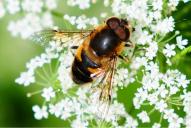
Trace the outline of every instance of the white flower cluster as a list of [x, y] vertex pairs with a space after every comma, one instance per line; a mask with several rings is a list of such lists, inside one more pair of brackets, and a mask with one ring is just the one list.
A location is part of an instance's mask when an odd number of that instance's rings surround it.
[[[105, 127], [115, 127], [120, 128], [125, 127], [130, 127], [134, 128], [140, 126], [144, 123], [148, 123], [152, 122], [152, 115], [155, 111], [159, 112], [161, 116], [159, 121], [152, 124], [152, 128], [158, 128], [163, 127], [162, 121], [165, 120], [169, 123], [169, 128], [178, 128], [184, 126], [191, 127], [191, 93], [188, 89], [190, 82], [184, 74], [170, 67], [174, 64], [172, 60], [181, 50], [185, 50], [188, 44], [188, 40], [184, 39], [180, 33], [175, 31], [175, 19], [170, 14], [175, 9], [181, 0], [169, 0], [165, 1], [161, 0], [112, 0], [114, 1], [104, 0], [104, 7], [111, 7], [111, 12], [101, 12], [99, 17], [94, 16], [90, 18], [83, 14], [78, 16], [64, 14], [60, 18], [79, 29], [85, 30], [90, 28], [90, 26], [97, 26], [102, 18], [107, 17], [110, 13], [117, 17], [121, 17], [128, 20], [130, 25], [132, 25], [135, 29], [130, 38], [131, 41], [135, 43], [135, 49], [125, 52], [130, 58], [130, 65], [122, 63], [118, 64], [114, 79], [113, 96], [113, 100], [110, 105], [99, 101], [100, 89], [96, 90], [88, 86], [76, 86], [73, 82], [70, 74], [72, 62], [74, 58], [72, 52], [69, 48], [74, 42], [79, 44], [84, 40], [69, 40], [61, 46], [60, 42], [50, 41], [46, 47], [44, 53], [32, 59], [26, 65], [28, 71], [21, 73], [20, 77], [16, 79], [16, 83], [26, 86], [33, 84], [40, 85], [39, 90], [32, 93], [27, 93], [29, 97], [35, 94], [40, 94], [45, 101], [43, 105], [34, 105], [32, 109], [34, 112], [34, 117], [39, 120], [46, 118], [51, 114], [60, 119], [70, 121], [71, 127], [77, 128], [78, 127], [94, 127], [93, 125], [99, 126], [100, 120], [104, 120], [105, 124], [101, 121], [101, 125], [105, 125]], [[9, 32], [14, 36], [18, 36], [24, 39], [28, 38], [35, 32], [47, 28], [54, 28], [53, 11], [57, 8], [57, 4], [55, 0], [5, 0], [0, 2], [0, 18], [6, 15], [6, 13], [11, 15], [25, 12], [22, 18], [18, 20], [10, 21], [8, 27]], [[139, 83], [140, 87], [138, 88], [132, 101], [135, 109], [142, 110], [137, 114], [136, 119], [131, 117], [131, 113], [127, 113], [123, 104], [118, 102], [118, 97], [117, 92], [118, 88], [125, 89], [133, 83]], [[87, 9], [91, 10], [91, 4], [96, 4], [97, 0], [66, 0], [68, 6], [77, 7], [82, 10]], [[165, 57], [167, 66], [171, 68], [161, 72], [160, 60], [161, 55]], [[185, 117], [179, 114], [175, 108], [179, 108], [186, 113]], [[153, 108], [149, 111], [143, 109], [142, 107], [147, 105]], [[176, 33], [171, 36], [166, 36], [169, 32]], [[175, 39], [176, 43], [171, 40]], [[187, 0], [183, 2], [188, 2]]]
[[135, 75], [134, 72], [129, 72], [128, 69], [124, 68], [118, 68], [118, 69], [114, 77], [114, 85], [119, 87], [123, 87], [121, 88], [126, 87], [128, 87], [126, 86], [130, 83], [133, 83], [135, 81], [134, 76]]
[[[137, 80], [141, 85], [141, 87], [137, 89], [133, 102], [135, 109], [141, 109], [141, 106], [149, 105], [155, 107], [149, 112], [143, 111], [136, 116], [144, 123], [150, 122], [152, 120], [148, 117], [155, 111], [159, 111], [161, 114], [161, 120], [153, 125], [153, 127], [161, 127], [162, 119], [166, 119], [169, 123], [169, 128], [181, 127], [185, 125], [190, 126], [189, 122], [190, 120], [190, 116], [188, 113], [186, 117], [187, 122], [183, 121], [184, 117], [179, 116], [175, 111], [172, 106], [176, 106], [179, 107], [184, 106], [184, 108], [189, 108], [189, 102], [186, 103], [180, 99], [182, 90], [187, 90], [190, 80], [187, 80], [185, 75], [181, 73], [177, 70], [167, 70], [166, 73], [161, 73], [159, 70], [159, 66], [156, 60], [157, 53], [162, 53], [167, 59], [166, 63], [170, 66], [172, 65], [171, 58], [175, 56], [177, 52], [176, 51], [177, 48], [183, 50], [188, 43], [187, 39], [182, 39], [182, 36], [177, 32], [173, 36], [166, 40], [164, 40], [165, 35], [170, 32], [174, 31], [175, 23], [173, 17], [163, 17], [162, 14], [163, 6], [164, 4], [162, 0], [155, 0], [151, 1], [145, 0], [141, 1], [137, 0], [132, 1], [131, 4], [125, 1], [119, 0], [114, 0], [112, 6], [114, 15], [126, 15], [127, 19], [135, 26], [135, 31], [133, 34], [132, 39], [137, 45], [140, 50], [134, 57], [131, 64], [131, 71], [137, 70], [143, 67], [142, 72], [143, 76], [141, 81], [137, 79]], [[172, 1], [170, 0], [167, 6], [171, 11], [175, 9], [179, 2], [180, 1]], [[176, 43], [169, 42], [174, 38], [176, 38]], [[189, 95], [187, 99], [191, 98]], [[148, 5], [153, 5], [149, 7]]]
[[[110, 104], [106, 104], [99, 101], [99, 93], [91, 93], [89, 92], [89, 88], [79, 88], [76, 93], [76, 94], [65, 93], [65, 97], [64, 97], [59, 101], [53, 104], [51, 103], [47, 104], [47, 106], [42, 106], [42, 108], [38, 106], [37, 105], [33, 106], [34, 116], [37, 119], [47, 118], [49, 114], [57, 117], [63, 120], [66, 120], [74, 116], [77, 118], [73, 120], [70, 120], [71, 126], [74, 128], [81, 127], [85, 128], [89, 126], [90, 126], [92, 120], [100, 120], [104, 118], [106, 122], [110, 125], [117, 127], [135, 127], [138, 125], [137, 121], [127, 114], [123, 105], [115, 100], [114, 99], [114, 103], [110, 106], [107, 106]], [[51, 88], [47, 88], [49, 89], [44, 90], [43, 96], [46, 95], [49, 90], [52, 95], [47, 96], [49, 97], [54, 95]], [[119, 118], [125, 118], [125, 121], [122, 126], [121, 126], [116, 122], [121, 119]], [[90, 97], [87, 95], [91, 95]]]
[[88, 9], [90, 6], [91, 2], [94, 2], [90, 0], [67, 0], [67, 4], [70, 6], [79, 6], [80, 9]]
[[17, 21], [10, 21], [9, 26], [8, 24], [8, 29], [10, 33], [14, 36], [19, 36], [24, 39], [28, 38], [33, 34], [38, 31], [42, 30], [43, 28], [52, 27], [53, 27], [52, 15], [51, 14], [47, 12], [48, 13], [45, 13], [41, 16], [35, 15], [37, 14], [30, 13], [26, 14], [26, 16], [21, 19]]
[[21, 73], [20, 77], [15, 80], [16, 83], [25, 85], [26, 86], [27, 86], [35, 82], [35, 76], [34, 78], [35, 72], [36, 71], [38, 67], [39, 68], [43, 67], [44, 64], [48, 64], [51, 63], [51, 60], [59, 57], [59, 53], [62, 49], [59, 47], [57, 42], [52, 41], [50, 42], [49, 43], [49, 47], [46, 48], [46, 52], [41, 54], [41, 55], [36, 57], [32, 59], [26, 64], [27, 70], [26, 72]]
[[57, 5], [56, 1], [52, 0], [28, 0], [22, 0], [24, 1], [18, 0], [13, 0], [15, 1], [9, 0], [2, 0], [4, 1], [0, 1], [0, 17], [3, 17], [6, 13], [8, 14], [15, 15], [19, 13], [25, 12], [23, 17], [21, 19], [17, 20], [13, 20], [9, 22], [8, 29], [13, 36], [19, 36], [24, 39], [28, 38], [29, 37], [35, 32], [43, 29], [44, 28], [50, 28], [54, 26], [53, 19], [51, 14], [51, 10], [55, 9], [57, 6]]
[[[110, 105], [103, 102], [99, 101], [100, 91], [92, 91], [92, 88], [86, 87], [77, 88], [75, 87], [70, 75], [71, 66], [73, 59], [73, 54], [69, 51], [65, 51], [62, 53], [63, 48], [58, 45], [58, 42], [51, 41], [45, 51], [46, 52], [30, 60], [26, 65], [28, 71], [21, 73], [21, 76], [15, 81], [19, 84], [22, 84], [26, 86], [36, 82], [36, 84], [43, 85], [43, 87], [40, 91], [36, 91], [32, 93], [28, 93], [27, 97], [31, 97], [32, 95], [41, 93], [42, 99], [43, 97], [47, 104], [41, 107], [38, 105], [33, 106], [34, 115], [35, 119], [40, 120], [44, 118], [48, 118], [49, 114], [61, 119], [66, 120], [74, 116], [77, 118], [71, 122], [71, 126], [75, 128], [79, 126], [86, 127], [90, 126], [91, 120], [100, 120], [104, 118], [108, 125], [117, 126], [121, 125], [116, 122], [121, 118], [125, 118], [126, 123], [123, 123], [124, 126], [129, 127], [135, 127], [138, 125], [137, 121], [127, 114], [123, 105], [124, 104], [118, 103], [117, 100], [112, 101], [115, 102]], [[39, 73], [38, 68], [44, 68], [45, 64], [51, 64], [52, 60], [59, 58], [57, 64], [56, 68], [57, 68], [55, 76], [57, 78], [45, 78], [46, 74], [43, 75]], [[62, 99], [57, 101], [53, 105], [52, 101], [57, 97], [55, 96], [61, 92], [63, 96]], [[116, 76], [121, 82], [122, 87], [122, 81], [126, 80], [127, 76], [123, 78], [119, 76], [121, 72], [126, 73], [121, 69]], [[39, 75], [45, 82], [40, 81], [35, 78], [35, 74]], [[113, 93], [113, 98], [117, 95]], [[45, 72], [47, 71], [42, 71]]]
[[70, 22], [71, 24], [76, 26], [78, 30], [79, 29], [87, 29], [88, 26], [94, 26], [98, 25], [98, 19], [96, 17], [88, 18], [84, 15], [82, 15], [78, 17], [74, 16], [70, 16], [66, 14], [65, 16], [64, 14], [64, 19]]
[[72, 88], [74, 84], [71, 78], [71, 74], [70, 73], [71, 69], [71, 65], [73, 61], [74, 57], [73, 57], [72, 53], [68, 52], [69, 53], [62, 54], [60, 58], [60, 65], [58, 69], [58, 80], [61, 82], [62, 90], [64, 93], [67, 93], [67, 90], [71, 88], [71, 86]]
[[[143, 73], [145, 74], [143, 77], [141, 82], [142, 86], [135, 95], [134, 99], [133, 100], [135, 108], [138, 109], [143, 105], [149, 105], [154, 106], [153, 110], [156, 110], [160, 112], [162, 117], [168, 121], [169, 123], [169, 127], [173, 128], [174, 127], [180, 127], [183, 122], [183, 118], [178, 116], [173, 108], [170, 107], [173, 105], [180, 105], [180, 96], [179, 94], [182, 90], [187, 88], [190, 81], [186, 80], [186, 76], [181, 73], [177, 70], [169, 70], [164, 74], [163, 74], [159, 72], [159, 67], [155, 64], [151, 63], [145, 67], [147, 71]], [[147, 119], [145, 118], [144, 117], [143, 124], [144, 122], [148, 122], [151, 120], [144, 121]], [[179, 99], [175, 100], [178, 96]]]

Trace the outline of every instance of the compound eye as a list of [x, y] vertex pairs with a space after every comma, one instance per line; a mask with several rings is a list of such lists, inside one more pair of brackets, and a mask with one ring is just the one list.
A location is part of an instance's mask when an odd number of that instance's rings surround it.
[[128, 40], [130, 35], [130, 31], [127, 29], [123, 29], [122, 27], [118, 27], [115, 31], [115, 32], [122, 41], [127, 41]]
[[120, 20], [119, 19], [115, 17], [113, 17], [109, 18], [106, 22], [106, 23], [111, 29], [115, 29], [119, 27], [120, 23]]

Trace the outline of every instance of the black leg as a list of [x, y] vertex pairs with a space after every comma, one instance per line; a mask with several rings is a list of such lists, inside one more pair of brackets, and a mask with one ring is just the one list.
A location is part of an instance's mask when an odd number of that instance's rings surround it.
[[72, 46], [69, 48], [73, 49], [77, 49], [79, 47], [77, 46]]
[[125, 47], [133, 47], [131, 48], [135, 47], [135, 45], [131, 40], [127, 40], [129, 41], [125, 43]]
[[129, 59], [128, 58], [121, 55], [118, 55], [118, 57], [128, 63], [129, 61]]

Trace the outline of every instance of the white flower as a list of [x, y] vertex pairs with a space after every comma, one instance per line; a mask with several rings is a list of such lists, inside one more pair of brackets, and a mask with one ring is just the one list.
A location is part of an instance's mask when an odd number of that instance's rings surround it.
[[51, 13], [47, 12], [48, 13], [44, 13], [41, 19], [41, 21], [42, 27], [46, 28], [49, 27], [49, 28], [53, 27], [53, 23], [54, 25]]
[[86, 15], [83, 15], [79, 17], [76, 19], [77, 28], [80, 29], [86, 29], [87, 25], [87, 20], [85, 16]]
[[147, 98], [151, 105], [153, 105], [157, 103], [158, 101], [158, 94], [154, 93], [150, 94], [148, 96], [148, 98]]
[[167, 18], [164, 19], [164, 20], [157, 22], [157, 25], [152, 27], [154, 28], [153, 29], [155, 32], [165, 34], [174, 30], [174, 19], [171, 17]]
[[157, 123], [153, 123], [155, 124], [151, 127], [154, 128], [160, 128], [161, 126], [161, 124]]
[[180, 0], [169, 0], [168, 4], [169, 8], [170, 11], [174, 11], [175, 10], [177, 5], [178, 5], [179, 1]]
[[163, 52], [167, 57], [171, 57], [175, 55], [177, 53], [173, 50], [175, 49], [175, 45], [173, 43], [172, 45], [166, 44], [165, 47], [165, 49], [163, 49]]
[[165, 112], [164, 117], [164, 119], [168, 119], [168, 117], [172, 117], [174, 113], [174, 110], [172, 109], [168, 109], [163, 112]]
[[44, 88], [42, 93], [42, 97], [44, 97], [46, 101], [50, 101], [50, 99], [55, 97], [55, 93], [52, 87], [48, 87], [50, 88]]
[[54, 116], [58, 117], [62, 114], [63, 108], [62, 102], [60, 102], [54, 105], [50, 104], [49, 107], [49, 111], [50, 113], [56, 115]]
[[151, 43], [152, 41], [153, 35], [149, 35], [148, 31], [145, 31], [141, 32], [141, 33], [137, 41], [137, 44], [145, 45], [147, 43]]
[[74, 25], [75, 25], [76, 21], [76, 18], [78, 17], [74, 16], [70, 16], [67, 14], [66, 13], [63, 17], [64, 19], [70, 21], [71, 24]]
[[66, 91], [71, 88], [73, 87], [73, 83], [72, 79], [70, 75], [70, 68], [66, 68], [62, 63], [58, 70], [58, 80], [61, 82], [62, 90], [64, 93], [68, 93]]
[[69, 6], [73, 6], [78, 5], [80, 9], [86, 9], [90, 7], [90, 0], [68, 0], [67, 3]]
[[177, 36], [179, 37], [176, 37], [177, 46], [181, 49], [184, 49], [186, 47], [184, 46], [188, 44], [188, 40], [186, 39], [182, 40], [182, 36]]
[[146, 50], [147, 51], [145, 55], [147, 57], [148, 57], [149, 60], [151, 60], [155, 57], [158, 50], [158, 46], [156, 42], [151, 42], [149, 45], [148, 49], [147, 47]]
[[143, 100], [141, 99], [142, 98], [137, 96], [133, 98], [133, 104], [135, 108], [135, 109], [139, 109], [140, 108], [142, 103], [143, 103]]
[[[162, 81], [169, 87], [174, 85], [175, 84], [175, 80], [172, 76], [168, 74], [164, 74], [163, 77]], [[167, 73], [169, 71], [170, 72], [168, 69]]]
[[29, 70], [29, 71], [21, 73], [20, 77], [15, 80], [15, 82], [19, 84], [24, 84], [22, 85], [27, 86], [35, 82], [35, 80], [34, 73]]
[[160, 11], [155, 11], [150, 13], [154, 20], [155, 18], [156, 20], [161, 19], [162, 15]]
[[14, 14], [18, 12], [19, 10], [20, 12], [20, 1], [16, 0], [12, 1], [14, 0], [7, 0], [7, 9], [10, 14]]
[[72, 128], [87, 128], [88, 126], [88, 122], [87, 121], [83, 121], [79, 119], [77, 119], [73, 121], [71, 125]]
[[33, 1], [29, 0], [25, 0], [22, 2], [22, 6], [23, 10], [27, 11], [28, 12], [41, 12], [42, 11], [43, 3], [42, 1], [36, 0], [31, 0]]
[[[40, 17], [34, 14], [30, 13], [29, 12], [26, 16], [19, 20], [15, 22], [15, 21], [10, 22], [8, 26], [8, 30], [10, 31], [12, 35], [17, 36], [19, 35], [20, 36], [24, 39], [28, 38], [29, 37], [33, 34], [34, 34], [34, 32], [41, 30], [41, 27], [42, 29], [40, 22], [41, 24], [41, 20]], [[23, 28], [25, 28], [25, 31], [23, 31]]]
[[47, 106], [46, 108], [46, 106], [42, 106], [42, 108], [41, 108], [37, 105], [36, 105], [32, 107], [32, 111], [33, 109], [35, 119], [40, 120], [43, 118], [48, 118]]
[[146, 111], [143, 111], [137, 115], [138, 117], [143, 123], [150, 122], [150, 119]]
[[153, 9], [156, 10], [162, 10], [163, 2], [162, 0], [154, 0], [152, 4], [153, 5]]
[[147, 65], [147, 61], [148, 61], [146, 57], [135, 57], [137, 58], [133, 59], [133, 61], [130, 66], [131, 66], [131, 69], [135, 69], [135, 70], [140, 68], [141, 66], [146, 65]]
[[181, 87], [186, 88], [190, 82], [190, 81], [186, 79], [186, 75], [182, 75], [184, 74], [180, 75], [181, 76], [176, 79], [178, 84], [178, 86], [183, 86]]
[[78, 6], [79, 4], [79, 8], [82, 9], [86, 9], [90, 7], [90, 0], [77, 0], [76, 3]]
[[170, 86], [170, 89], [169, 94], [171, 95], [176, 94], [179, 90], [179, 88], [175, 86]]
[[46, 0], [45, 3], [48, 9], [53, 10], [51, 9], [56, 9], [57, 5], [57, 4], [55, 0]]
[[39, 56], [35, 56], [37, 57], [33, 58], [28, 62], [27, 62], [26, 66], [28, 69], [29, 70], [34, 71], [36, 68], [41, 67], [46, 63], [49, 63], [50, 61], [50, 60], [46, 54], [43, 53]]
[[[127, 86], [127, 85], [130, 81], [129, 82], [130, 78], [129, 80], [129, 74], [128, 69], [123, 68], [119, 68], [121, 69], [118, 69], [116, 75], [114, 77], [114, 83], [119, 86], [122, 87]], [[125, 85], [123, 84], [126, 83]], [[121, 75], [122, 74], [124, 75]]]
[[191, 126], [191, 115], [187, 114], [189, 115], [186, 115], [185, 120], [185, 124], [187, 128], [190, 128]]
[[131, 116], [127, 116], [125, 126], [123, 127], [128, 128], [135, 128], [139, 125], [138, 124], [137, 120], [133, 119]]
[[171, 116], [169, 120], [168, 118], [169, 124], [169, 128], [180, 128], [181, 127], [181, 123], [183, 123], [183, 119], [179, 117], [177, 116], [179, 115], [174, 114], [172, 118]]
[[160, 88], [159, 86], [157, 90], [162, 98], [165, 98], [167, 95], [169, 91], [166, 89], [164, 84], [161, 84]]
[[167, 107], [167, 102], [166, 104], [164, 100], [159, 100], [161, 101], [157, 102], [155, 108], [161, 112], [163, 112]]
[[71, 52], [67, 52], [66, 54], [61, 54], [59, 60], [60, 61], [62, 66], [65, 68], [67, 68], [71, 66], [73, 61], [74, 57]]
[[[189, 116], [191, 109], [191, 92], [188, 92], [184, 91], [184, 95], [181, 96], [182, 100], [183, 99], [184, 110]], [[190, 114], [190, 116], [191, 116], [191, 115]]]
[[98, 19], [96, 17], [92, 17], [89, 22], [90, 25], [98, 25]]

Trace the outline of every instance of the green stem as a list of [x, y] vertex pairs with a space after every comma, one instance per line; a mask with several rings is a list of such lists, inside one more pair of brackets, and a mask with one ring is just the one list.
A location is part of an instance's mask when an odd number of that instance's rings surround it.
[[38, 82], [38, 81], [35, 83], [44, 87], [48, 86], [47, 85], [47, 84], [43, 82]]
[[[45, 76], [49, 81], [50, 79], [50, 75], [46, 70], [44, 66], [43, 65], [42, 69]], [[52, 83], [51, 80], [50, 83]]]
[[42, 90], [37, 90], [37, 91], [29, 93], [27, 93], [27, 97], [30, 97], [34, 95], [38, 94], [42, 92]]
[[38, 76], [49, 84], [51, 85], [51, 82], [39, 72], [37, 70], [36, 72]]
[[53, 74], [52, 67], [51, 63], [49, 63], [49, 69], [51, 74]]
[[[178, 34], [176, 32], [174, 35], [167, 39], [167, 40], [163, 41], [162, 40], [159, 42], [158, 43], [161, 43], [164, 44], [175, 38]], [[162, 41], [162, 42], [161, 41]]]
[[176, 60], [179, 60], [184, 56], [189, 53], [191, 53], [191, 46], [190, 46], [186, 48], [179, 53], [177, 54], [173, 57], [172, 58], [171, 60], [172, 62], [173, 63], [179, 62]]
[[162, 41], [163, 39], [161, 41], [161, 38], [159, 42], [158, 40], [159, 50], [159, 51], [163, 51], [162, 50], [165, 44], [175, 38], [179, 33], [176, 33], [170, 37], [166, 40]]
[[155, 110], [155, 108], [154, 108], [150, 111], [149, 111], [148, 115], [151, 115]]
[[160, 117], [159, 124], [161, 124], [162, 123], [163, 113], [162, 113]]
[[183, 104], [179, 103], [169, 102], [171, 101], [167, 102], [173, 105], [179, 106], [183, 106]]

